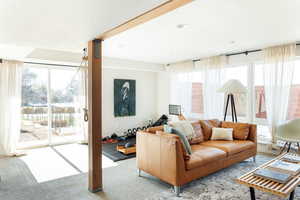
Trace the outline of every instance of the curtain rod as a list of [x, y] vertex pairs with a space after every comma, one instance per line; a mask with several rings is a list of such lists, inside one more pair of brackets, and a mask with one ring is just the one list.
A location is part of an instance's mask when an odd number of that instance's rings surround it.
[[44, 65], [53, 66], [68, 67], [77, 68], [81, 66], [77, 65], [79, 66], [75, 65], [60, 64], [54, 64], [48, 63], [34, 62], [23, 62], [26, 64], [31, 64]]
[[[250, 53], [252, 53], [262, 51], [262, 49], [255, 49], [257, 50], [252, 50], [240, 52], [235, 53], [225, 54], [225, 56], [231, 56], [244, 54], [247, 55]], [[196, 60], [191, 60], [194, 62], [200, 61], [202, 59], [194, 59]], [[300, 46], [300, 43], [295, 44], [298, 46]]]

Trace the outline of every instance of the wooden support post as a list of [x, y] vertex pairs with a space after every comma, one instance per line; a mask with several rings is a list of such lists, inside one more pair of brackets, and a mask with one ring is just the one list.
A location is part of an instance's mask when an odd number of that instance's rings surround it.
[[96, 38], [99, 39], [104, 40], [114, 36], [139, 25], [147, 22], [153, 19], [163, 15], [174, 10], [187, 4], [193, 1], [194, 0], [169, 0], [164, 3], [140, 15], [130, 20], [123, 23], [118, 26], [103, 33]]
[[102, 53], [102, 49], [101, 40], [94, 40], [88, 42], [88, 102], [89, 112], [88, 131], [89, 135], [88, 139], [89, 145], [89, 182], [88, 189], [92, 192], [97, 192], [102, 190], [102, 145], [101, 141], [102, 135]]

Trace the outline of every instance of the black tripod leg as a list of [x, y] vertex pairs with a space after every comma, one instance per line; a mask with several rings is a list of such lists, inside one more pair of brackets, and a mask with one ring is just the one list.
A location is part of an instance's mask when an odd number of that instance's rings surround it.
[[229, 103], [229, 97], [231, 96], [227, 95], [226, 107], [225, 110], [224, 121], [226, 121], [226, 117]]
[[285, 142], [285, 143], [281, 150], [279, 155], [282, 154], [288, 143], [289, 142]]
[[291, 147], [291, 142], [289, 142], [287, 152], [289, 152]]
[[234, 103], [233, 96], [231, 93], [230, 97], [231, 101], [231, 109], [232, 121], [235, 122], [234, 109]]
[[233, 108], [235, 120], [236, 123], [237, 121], [237, 116], [235, 104], [234, 96], [232, 95]]

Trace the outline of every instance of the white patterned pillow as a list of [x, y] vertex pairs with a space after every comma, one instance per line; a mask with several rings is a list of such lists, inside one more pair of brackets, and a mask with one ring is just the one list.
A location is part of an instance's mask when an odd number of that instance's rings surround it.
[[194, 129], [191, 123], [188, 121], [183, 120], [183, 121], [174, 122], [170, 123], [170, 126], [179, 131], [186, 136], [187, 139], [190, 140], [194, 137], [195, 134]]

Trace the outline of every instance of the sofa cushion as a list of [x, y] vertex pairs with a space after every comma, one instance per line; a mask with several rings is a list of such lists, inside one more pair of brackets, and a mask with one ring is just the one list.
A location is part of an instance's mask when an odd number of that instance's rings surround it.
[[192, 150], [192, 154], [190, 155], [190, 159], [185, 161], [187, 170], [193, 169], [207, 164], [218, 160], [224, 158], [226, 158], [226, 152], [225, 152], [220, 149], [212, 147], [200, 145], [191, 145]]
[[198, 144], [204, 141], [204, 137], [203, 132], [201, 126], [199, 122], [194, 122], [190, 123], [192, 124], [194, 130], [194, 134], [193, 138], [192, 138], [189, 140], [190, 144]]
[[199, 120], [201, 126], [203, 131], [204, 139], [206, 141], [210, 139], [212, 134], [212, 128], [215, 127], [219, 127], [221, 126], [221, 122], [219, 120], [215, 119], [211, 120]]
[[250, 125], [246, 123], [240, 123], [226, 122], [222, 122], [221, 125], [222, 128], [233, 128], [233, 138], [239, 140], [246, 140], [248, 137], [250, 129]]
[[247, 150], [252, 148], [256, 148], [255, 143], [249, 140], [235, 140], [231, 141], [206, 141], [200, 144], [202, 145], [217, 148], [224, 151], [229, 155], [231, 155], [242, 152], [242, 151]]

